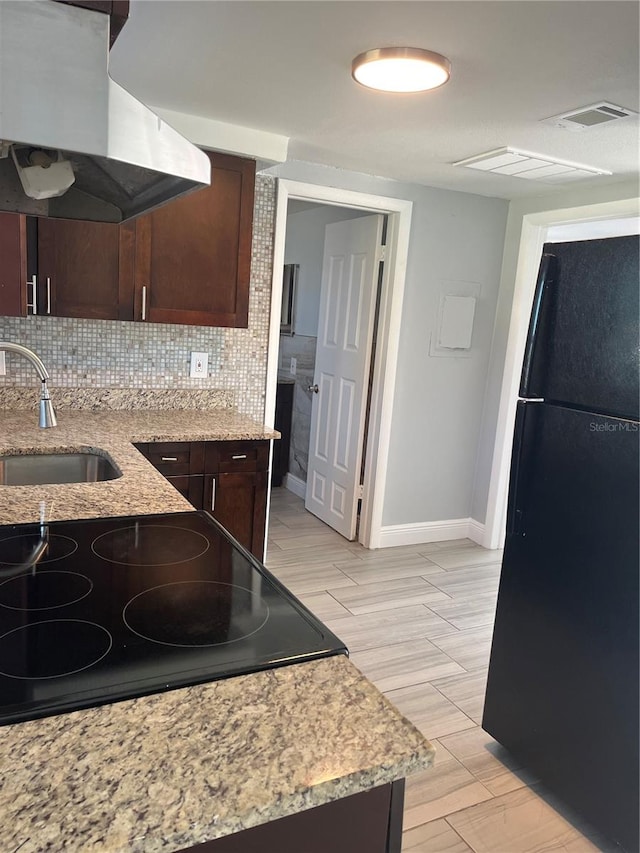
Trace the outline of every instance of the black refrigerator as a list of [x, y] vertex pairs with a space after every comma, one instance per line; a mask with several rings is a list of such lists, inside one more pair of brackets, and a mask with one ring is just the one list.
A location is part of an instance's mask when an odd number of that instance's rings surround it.
[[639, 287], [638, 236], [544, 245], [525, 351], [512, 452], [505, 549], [499, 590], [482, 727], [524, 763], [553, 793], [628, 853], [637, 853], [639, 846], [639, 488]]

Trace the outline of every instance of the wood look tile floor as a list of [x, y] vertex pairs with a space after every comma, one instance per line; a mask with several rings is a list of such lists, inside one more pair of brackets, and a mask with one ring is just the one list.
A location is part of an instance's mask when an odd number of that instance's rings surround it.
[[302, 500], [283, 488], [272, 489], [269, 536], [266, 566], [349, 646], [352, 661], [436, 747], [436, 767], [407, 779], [402, 853], [525, 853], [614, 851], [614, 847], [559, 802], [480, 727], [500, 567], [501, 552], [485, 550], [467, 539], [369, 551], [356, 543], [349, 542], [306, 511]]

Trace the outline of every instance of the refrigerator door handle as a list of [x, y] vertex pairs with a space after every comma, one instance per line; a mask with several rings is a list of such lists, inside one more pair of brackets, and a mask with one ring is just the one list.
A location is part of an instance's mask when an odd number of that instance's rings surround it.
[[543, 254], [537, 279], [523, 361], [520, 388], [520, 396], [526, 398], [532, 396], [530, 385], [533, 362], [536, 346], [538, 330], [544, 297], [547, 286], [553, 279], [553, 267], [556, 257], [551, 254]]
[[519, 401], [514, 430], [509, 492], [506, 525], [506, 533], [507, 537], [521, 535], [523, 524], [523, 507], [517, 505], [523, 496], [520, 487], [520, 483], [526, 461], [522, 459], [524, 450], [525, 440], [526, 418], [529, 413], [531, 404]]

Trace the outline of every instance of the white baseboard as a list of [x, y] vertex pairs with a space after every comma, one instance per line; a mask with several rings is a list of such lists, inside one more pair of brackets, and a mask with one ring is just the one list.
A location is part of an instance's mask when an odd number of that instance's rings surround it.
[[467, 538], [471, 539], [484, 547], [485, 533], [485, 526], [474, 519], [468, 518], [460, 518], [440, 521], [409, 524], [391, 525], [382, 528], [379, 548], [418, 544]]
[[299, 497], [303, 499], [306, 497], [306, 482], [290, 473], [288, 473], [285, 477], [283, 485], [289, 490]]

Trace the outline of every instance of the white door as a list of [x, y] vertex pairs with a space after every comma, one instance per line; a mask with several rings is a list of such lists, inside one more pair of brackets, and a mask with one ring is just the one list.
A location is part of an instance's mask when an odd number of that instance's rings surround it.
[[384, 216], [377, 214], [326, 225], [314, 384], [317, 391], [312, 396], [312, 410], [305, 508], [348, 539], [355, 539], [372, 339]]

